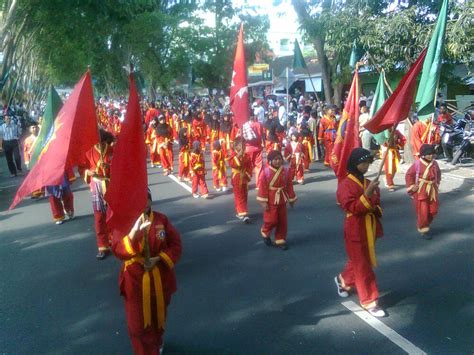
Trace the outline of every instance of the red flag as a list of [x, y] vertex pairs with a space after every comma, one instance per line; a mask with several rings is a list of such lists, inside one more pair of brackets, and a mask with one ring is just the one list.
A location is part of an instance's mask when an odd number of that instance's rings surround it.
[[346, 101], [342, 116], [338, 129], [333, 149], [331, 155], [331, 166], [339, 180], [347, 175], [347, 161], [353, 149], [360, 146], [359, 139], [359, 81], [358, 72], [356, 69], [353, 79], [347, 101]]
[[243, 38], [243, 24], [241, 24], [240, 30], [237, 43], [236, 51], [232, 76], [232, 81], [230, 91], [230, 99], [231, 111], [234, 113], [235, 121], [240, 128], [243, 124], [249, 120], [249, 106], [248, 91], [247, 72], [245, 58], [245, 52]]
[[10, 210], [14, 208], [24, 197], [45, 186], [61, 184], [66, 168], [75, 166], [81, 163], [87, 151], [99, 142], [96, 114], [90, 72], [86, 73], [76, 85], [73, 91], [59, 112], [49, 135], [48, 142], [42, 150], [35, 165], [24, 180], [18, 190], [11, 205]]
[[144, 211], [147, 205], [147, 186], [146, 151], [140, 106], [133, 73], [131, 73], [129, 79], [130, 93], [125, 118], [122, 124], [114, 150], [111, 166], [110, 181], [105, 197], [108, 204], [107, 219], [107, 225], [112, 230], [117, 230], [124, 234], [128, 233], [136, 220]]
[[372, 133], [378, 133], [395, 126], [400, 122], [407, 118], [412, 104], [416, 87], [416, 79], [422, 68], [426, 52], [426, 47], [416, 61], [402, 79], [396, 89], [375, 114], [373, 118], [363, 126]]

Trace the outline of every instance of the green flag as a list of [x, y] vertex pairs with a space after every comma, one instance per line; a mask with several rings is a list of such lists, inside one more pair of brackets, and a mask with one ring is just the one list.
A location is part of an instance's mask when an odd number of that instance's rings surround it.
[[40, 131], [38, 136], [32, 148], [32, 152], [30, 161], [29, 166], [30, 171], [38, 159], [40, 153], [50, 138], [51, 133], [54, 121], [61, 108], [63, 104], [58, 94], [52, 85], [51, 87], [48, 96]]
[[[375, 114], [382, 106], [388, 97], [386, 88], [385, 79], [385, 73], [382, 68], [379, 78], [370, 109], [369, 115], [371, 119]], [[379, 133], [373, 135], [374, 139], [376, 140], [379, 145], [381, 145], [386, 142], [389, 138], [390, 134], [388, 130], [386, 130]]]
[[294, 47], [293, 67], [293, 69], [299, 68], [306, 69], [306, 64], [302, 53], [297, 40], [295, 38]]
[[435, 112], [435, 103], [440, 75], [440, 71], [442, 63], [442, 56], [444, 45], [447, 16], [448, 0], [444, 0], [439, 14], [438, 19], [431, 38], [423, 66], [422, 73], [416, 97], [416, 102], [418, 105], [418, 118], [422, 121], [427, 120], [431, 114]]
[[356, 44], [356, 41], [354, 41], [352, 47], [351, 54], [350, 58], [349, 65], [351, 68], [355, 68], [355, 66], [358, 60], [358, 56]]

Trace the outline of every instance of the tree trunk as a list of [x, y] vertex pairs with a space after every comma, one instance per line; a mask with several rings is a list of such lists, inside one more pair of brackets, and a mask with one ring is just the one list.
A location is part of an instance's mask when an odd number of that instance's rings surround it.
[[337, 107], [342, 108], [343, 108], [342, 97], [342, 93], [343, 85], [340, 83], [338, 83], [333, 85], [333, 102], [331, 102], [337, 106]]
[[332, 102], [333, 92], [331, 85], [331, 74], [329, 62], [324, 50], [324, 41], [322, 37], [318, 36], [314, 38], [313, 43], [317, 53], [319, 63], [320, 63], [322, 75], [322, 85], [323, 83], [325, 101], [331, 103], [335, 103]]

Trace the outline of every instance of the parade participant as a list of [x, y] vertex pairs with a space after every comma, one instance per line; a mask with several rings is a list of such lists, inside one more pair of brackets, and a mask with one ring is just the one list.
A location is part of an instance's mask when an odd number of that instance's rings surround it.
[[355, 148], [350, 155], [347, 166], [348, 175], [339, 183], [337, 190], [337, 200], [341, 208], [346, 214], [344, 224], [344, 239], [348, 260], [344, 269], [335, 279], [339, 296], [346, 298], [355, 286], [362, 307], [375, 317], [383, 317], [387, 314], [378, 306], [378, 299], [379, 295], [375, 277], [372, 267], [376, 267], [375, 246], [375, 240], [383, 235], [383, 230], [380, 220], [382, 216], [382, 210], [380, 204], [380, 193], [378, 179], [372, 182], [364, 177], [373, 159], [371, 152], [363, 148]]
[[207, 133], [207, 129], [202, 112], [194, 115], [192, 123], [192, 137], [194, 141], [200, 141], [202, 150], [205, 151], [206, 139]]
[[265, 143], [265, 147], [267, 155], [267, 162], [269, 165], [268, 155], [272, 150], [276, 150], [281, 152], [282, 148], [282, 145], [281, 140], [277, 133], [277, 127], [272, 127], [267, 132]]
[[187, 134], [187, 128], [181, 128], [179, 132], [179, 136], [178, 140], [179, 146], [179, 152], [178, 173], [178, 177], [180, 181], [190, 181], [190, 147], [189, 138]]
[[223, 115], [223, 119], [220, 125], [219, 137], [223, 153], [226, 158], [228, 157], [232, 149], [234, 140], [236, 136], [237, 129], [232, 120], [232, 113], [227, 113]]
[[395, 191], [394, 178], [395, 175], [398, 170], [399, 163], [401, 156], [399, 150], [404, 148], [406, 140], [402, 133], [397, 130], [393, 134], [393, 138], [382, 145], [382, 152], [385, 152], [388, 148], [387, 157], [384, 163], [385, 183], [389, 191], [391, 192]]
[[112, 134], [101, 129], [100, 132], [100, 143], [97, 144], [86, 153], [85, 160], [79, 170], [84, 177], [85, 182], [89, 184], [92, 195], [92, 208], [93, 206], [98, 253], [95, 257], [99, 260], [105, 259], [110, 253], [110, 239], [109, 231], [106, 224], [106, 220], [107, 204], [104, 198], [110, 177], [110, 166], [112, 159], [113, 149], [112, 145], [114, 138]]
[[329, 167], [330, 163], [330, 158], [336, 137], [337, 127], [338, 125], [335, 116], [335, 111], [333, 107], [325, 107], [323, 111], [324, 113], [319, 125], [318, 140], [320, 143], [324, 145], [324, 165]]
[[60, 185], [46, 186], [46, 193], [49, 199], [53, 219], [56, 225], [60, 225], [63, 224], [66, 214], [69, 220], [74, 219], [74, 197], [71, 189], [70, 184], [76, 180], [76, 178], [72, 169], [68, 168]]
[[215, 111], [208, 117], [211, 119], [208, 119], [207, 123], [209, 131], [209, 142], [212, 149], [212, 147], [214, 142], [219, 140], [220, 132], [220, 116], [219, 111]]
[[262, 153], [265, 145], [264, 142], [264, 138], [263, 125], [254, 119], [252, 111], [249, 116], [249, 120], [243, 124], [242, 131], [242, 135], [246, 142], [245, 147], [245, 151], [251, 160], [253, 169], [255, 170], [256, 182], [259, 180], [263, 166], [263, 157]]
[[451, 115], [448, 111], [447, 106], [445, 103], [441, 103], [439, 109], [439, 114], [437, 118], [437, 122], [439, 123], [443, 123], [448, 125], [452, 125], [454, 123], [453, 119]]
[[304, 184], [304, 156], [303, 147], [299, 140], [299, 135], [297, 132], [293, 132], [290, 137], [291, 141], [286, 144], [284, 152], [285, 160], [289, 162], [290, 180], [293, 180], [295, 177], [298, 184]]
[[365, 129], [364, 125], [369, 121], [371, 117], [370, 116], [368, 107], [366, 105], [366, 101], [361, 101], [359, 104], [360, 111], [359, 120], [359, 137], [361, 141], [362, 145], [362, 147], [368, 150], [371, 150], [371, 144], [372, 136], [371, 132], [366, 129]]
[[156, 106], [155, 102], [151, 102], [150, 105], [150, 106], [146, 112], [145, 117], [145, 125], [148, 126], [149, 126], [149, 124], [153, 119], [158, 118], [158, 117], [160, 113], [156, 108]]
[[[205, 199], [209, 196], [208, 192], [208, 188], [205, 179], [206, 172], [205, 168], [205, 164], [204, 155], [202, 150], [200, 141], [197, 140], [193, 142], [192, 151], [190, 159], [190, 173], [192, 180], [192, 194], [195, 199], [201, 197]], [[198, 192], [198, 186], [200, 188], [201, 196]]]
[[166, 176], [173, 172], [173, 164], [174, 158], [172, 146], [173, 137], [172, 136], [172, 131], [170, 125], [166, 123], [166, 119], [164, 115], [160, 115], [158, 119], [158, 123], [156, 127], [156, 136], [160, 158], [161, 164], [163, 168], [163, 174]]
[[157, 119], [152, 119], [146, 132], [145, 137], [145, 143], [148, 145], [149, 149], [150, 161], [150, 165], [152, 168], [161, 166], [160, 156], [158, 146], [156, 127], [157, 127], [158, 123]]
[[10, 115], [4, 115], [4, 123], [0, 127], [0, 136], [2, 139], [2, 145], [9, 170], [11, 174], [11, 177], [16, 177], [18, 174], [23, 175], [21, 160], [19, 142], [22, 131], [21, 127], [12, 121]]
[[436, 138], [435, 136], [436, 126], [433, 124], [431, 119], [424, 122], [419, 120], [412, 126], [411, 137], [412, 152], [415, 159], [419, 159], [420, 155], [420, 149], [423, 144], [431, 144], [435, 143]]
[[193, 135], [193, 130], [192, 126], [194, 113], [193, 112], [191, 108], [187, 108], [183, 116], [183, 127], [187, 129], [187, 135], [189, 139], [192, 139]]
[[232, 177], [231, 181], [233, 186], [234, 200], [237, 218], [245, 223], [250, 223], [250, 220], [248, 216], [248, 209], [247, 205], [248, 195], [248, 184], [252, 177], [252, 163], [250, 157], [245, 152], [245, 140], [241, 137], [237, 137], [234, 142], [233, 151], [228, 160], [229, 165], [232, 169]]
[[318, 144], [317, 146], [318, 138], [318, 119], [317, 112], [318, 111], [314, 110], [310, 112], [310, 117], [308, 121], [308, 127], [310, 130], [312, 135], [312, 139], [314, 152], [312, 155], [313, 157], [313, 161], [316, 161], [318, 156], [317, 151], [318, 153]]
[[25, 139], [23, 143], [23, 156], [25, 165], [29, 170], [29, 166], [32, 150], [32, 149], [37, 138], [39, 133], [38, 125], [34, 124], [29, 127], [29, 130], [31, 134], [26, 138]]
[[416, 161], [408, 170], [405, 177], [408, 194], [412, 197], [415, 206], [417, 217], [417, 225], [418, 231], [424, 239], [431, 239], [430, 230], [430, 226], [439, 209], [438, 195], [439, 187], [441, 180], [441, 172], [437, 163], [434, 159], [435, 155], [435, 149], [433, 145], [423, 144], [420, 149], [420, 159]]
[[263, 225], [261, 229], [261, 234], [267, 246], [271, 246], [272, 242], [270, 238], [273, 229], [275, 228], [275, 245], [283, 250], [289, 249], [286, 242], [287, 232], [287, 210], [286, 203], [289, 202], [292, 208], [297, 198], [294, 192], [292, 180], [290, 177], [288, 169], [283, 167], [283, 158], [280, 151], [274, 150], [268, 153], [267, 159], [269, 166], [264, 169], [258, 184], [259, 188], [257, 197], [257, 201], [261, 204], [264, 210], [263, 215]]
[[313, 148], [312, 133], [309, 128], [307, 121], [303, 120], [301, 124], [299, 129], [300, 133], [300, 140], [302, 145], [303, 151], [303, 159], [304, 171], [309, 171], [310, 164], [313, 160]]
[[[119, 283], [120, 293], [124, 297], [128, 331], [135, 354], [161, 354], [163, 350], [163, 338], [167, 314], [167, 309], [173, 295], [177, 289], [174, 267], [180, 258], [182, 251], [182, 247], [180, 235], [165, 215], [151, 209], [152, 200], [149, 192], [147, 208], [143, 215], [139, 217], [128, 234], [124, 236], [118, 232], [114, 232], [112, 247], [114, 255], [124, 262], [120, 272]], [[150, 259], [147, 263], [144, 248], [144, 239], [147, 238]]]
[[213, 150], [212, 151], [212, 166], [213, 182], [213, 186], [216, 191], [227, 191], [227, 169], [225, 163], [225, 159], [219, 140], [215, 140], [212, 146]]

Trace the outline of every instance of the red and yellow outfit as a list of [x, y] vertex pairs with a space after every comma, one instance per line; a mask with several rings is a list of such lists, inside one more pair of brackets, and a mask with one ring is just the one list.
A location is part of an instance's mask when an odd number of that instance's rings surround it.
[[[174, 266], [180, 258], [182, 250], [180, 235], [165, 215], [154, 211], [150, 215], [151, 225], [147, 228], [147, 232], [137, 231], [133, 240], [116, 232], [113, 237], [112, 249], [115, 256], [124, 261], [120, 274], [119, 285], [121, 294], [124, 298], [126, 315], [129, 334], [135, 354], [159, 354], [159, 350], [163, 343], [163, 335], [165, 327], [167, 308], [170, 302], [172, 294], [176, 292], [176, 279], [174, 271]], [[152, 271], [144, 271], [144, 257], [143, 252], [145, 235], [148, 239], [150, 257], [161, 257]]]
[[268, 208], [264, 210], [263, 217], [263, 225], [261, 229], [262, 237], [269, 238], [272, 231], [275, 227], [275, 244], [283, 244], [286, 242], [287, 230], [287, 211], [286, 202], [295, 202], [297, 198], [294, 191], [292, 180], [289, 175], [288, 169], [281, 167], [277, 169], [270, 166], [265, 168], [258, 183], [259, 191], [258, 189], [257, 201], [268, 203]]
[[160, 156], [158, 148], [158, 144], [156, 132], [155, 127], [151, 126], [147, 129], [147, 130], [145, 138], [145, 143], [149, 146], [150, 161], [152, 165], [158, 166], [161, 164], [160, 160]]
[[302, 139], [301, 143], [303, 148], [303, 154], [304, 152], [303, 158], [304, 170], [309, 170], [310, 164], [313, 160], [313, 142], [311, 137], [309, 136], [304, 136]]
[[[106, 217], [107, 205], [103, 197], [105, 195], [110, 178], [110, 167], [113, 151], [113, 147], [107, 144], [102, 144], [104, 145], [97, 144], [86, 153], [84, 165], [80, 169], [86, 183], [89, 184], [92, 195], [92, 202], [94, 214], [95, 225], [97, 244], [99, 250], [107, 250], [110, 246], [110, 237], [106, 222]], [[91, 171], [95, 174], [92, 176], [88, 176], [88, 171]]]
[[172, 139], [173, 141], [171, 129], [169, 125], [167, 125], [168, 131], [168, 135], [160, 135], [157, 133], [156, 137], [161, 164], [163, 168], [164, 173], [168, 173], [173, 171], [173, 166], [174, 156], [172, 146]]
[[227, 187], [227, 169], [225, 163], [225, 158], [222, 150], [212, 150], [212, 165], [213, 183], [213, 187], [216, 189], [224, 187]]
[[284, 156], [285, 160], [289, 161], [290, 179], [291, 181], [295, 176], [298, 183], [304, 183], [304, 158], [303, 147], [301, 143], [292, 141], [285, 146]]
[[346, 214], [344, 225], [344, 237], [346, 250], [348, 257], [348, 261], [341, 275], [341, 280], [344, 288], [356, 287], [358, 296], [361, 304], [364, 308], [370, 308], [376, 305], [378, 298], [378, 291], [374, 274], [372, 267], [376, 267], [375, 244], [375, 240], [383, 235], [383, 229], [379, 219], [382, 217], [382, 210], [380, 204], [380, 190], [377, 188], [371, 197], [367, 197], [364, 193], [370, 181], [364, 178], [362, 183], [358, 178], [350, 174], [339, 183], [337, 190], [337, 201]]
[[325, 115], [322, 118], [319, 125], [318, 140], [323, 143], [325, 151], [324, 165], [329, 166], [330, 164], [330, 158], [333, 148], [336, 137], [337, 128], [338, 124], [334, 117]]
[[232, 127], [229, 132], [224, 132], [221, 128], [219, 132], [219, 137], [223, 153], [226, 158], [230, 155], [234, 140], [236, 136], [237, 129], [238, 128], [232, 125]]
[[198, 191], [198, 187], [200, 187], [202, 196], [207, 198], [208, 190], [207, 185], [205, 179], [206, 172], [205, 167], [205, 162], [203, 152], [198, 153], [192, 152], [190, 158], [190, 165], [192, 180], [192, 193], [197, 195]]
[[32, 149], [37, 138], [38, 137], [33, 134], [31, 134], [24, 140], [23, 145], [23, 149], [24, 161], [25, 165], [29, 168], [29, 164], [31, 157]]
[[200, 141], [202, 149], [205, 150], [207, 133], [207, 127], [205, 122], [203, 118], [199, 119], [196, 116], [192, 122], [192, 134], [193, 140], [195, 140]]
[[190, 171], [190, 148], [188, 143], [187, 145], [183, 146], [181, 146], [179, 151], [178, 166], [178, 177], [186, 181], [189, 181]]
[[252, 162], [250, 158], [246, 153], [241, 156], [234, 153], [232, 153], [228, 160], [229, 165], [232, 169], [232, 176], [231, 180], [233, 188], [235, 208], [238, 216], [242, 217], [248, 214], [247, 202], [248, 198], [248, 183], [250, 182], [252, 175]]
[[145, 122], [146, 126], [149, 126], [149, 123], [155, 118], [159, 118], [157, 117], [161, 114], [160, 113], [156, 108], [152, 108], [150, 107], [147, 111], [145, 115]]
[[433, 125], [431, 120], [425, 121], [427, 122], [417, 121], [411, 129], [411, 139], [412, 151], [415, 158], [419, 160], [419, 152], [422, 144], [437, 144], [438, 139], [439, 135], [436, 135], [436, 127]]
[[[417, 228], [420, 233], [427, 233], [432, 222], [438, 211], [439, 206], [438, 197], [438, 190], [441, 179], [441, 171], [436, 161], [428, 162], [423, 159], [418, 159], [408, 170], [405, 176], [407, 189], [413, 200], [417, 215]], [[418, 184], [418, 191], [412, 191], [412, 188]]]
[[282, 148], [282, 144], [279, 142], [275, 142], [268, 140], [266, 140], [265, 144], [265, 148], [267, 155], [271, 152], [269, 151], [275, 150], [281, 152]]
[[399, 163], [401, 157], [399, 149], [403, 149], [406, 142], [405, 137], [397, 129], [394, 133], [393, 141], [390, 145], [390, 147], [388, 147], [389, 142], [384, 143], [382, 147], [382, 151], [388, 150], [386, 159], [384, 163], [384, 168], [386, 183], [388, 188], [394, 188], [394, 182], [393, 180], [396, 173], [398, 171]]

